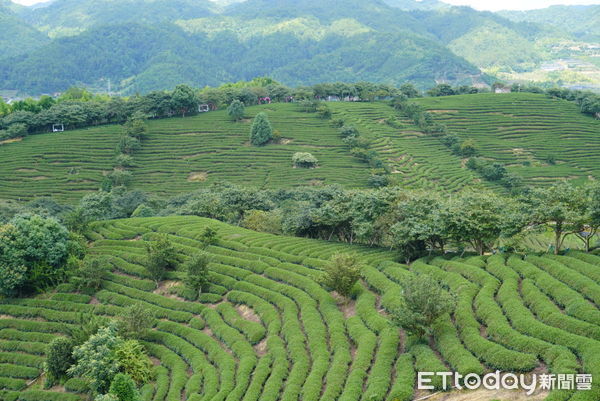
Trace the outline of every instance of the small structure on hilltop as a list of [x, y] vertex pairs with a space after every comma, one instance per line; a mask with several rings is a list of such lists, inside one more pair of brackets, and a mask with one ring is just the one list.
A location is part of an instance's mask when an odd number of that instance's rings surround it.
[[52, 128], [52, 132], [64, 132], [65, 128], [64, 129], [64, 124], [53, 124]]
[[271, 98], [269, 97], [263, 97], [259, 98], [259, 104], [271, 104]]
[[198, 111], [201, 113], [205, 112], [209, 112], [210, 110], [210, 105], [208, 104], [202, 104], [200, 105], [199, 106]]
[[511, 93], [512, 92], [510, 87], [496, 87], [494, 91], [497, 94]]

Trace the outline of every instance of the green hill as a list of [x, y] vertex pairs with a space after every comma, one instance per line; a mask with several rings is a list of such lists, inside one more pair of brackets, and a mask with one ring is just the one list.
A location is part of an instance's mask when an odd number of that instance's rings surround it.
[[[131, 187], [164, 196], [187, 192], [212, 183], [228, 182], [257, 187], [274, 189], [300, 186], [340, 184], [348, 188], [365, 188], [371, 174], [369, 166], [353, 156], [329, 121], [320, 119], [314, 114], [300, 112], [297, 104], [276, 104], [248, 107], [247, 119], [240, 123], [232, 123], [224, 110], [191, 117], [148, 121], [149, 134], [140, 151], [136, 152]], [[600, 146], [599, 121], [581, 114], [574, 103], [533, 94], [484, 94], [415, 99], [429, 110], [455, 134], [465, 139], [473, 139], [480, 157], [502, 163], [513, 173], [524, 178], [527, 185], [544, 185], [558, 179], [574, 179], [580, 182], [600, 178], [600, 158], [595, 151]], [[54, 134], [50, 133], [30, 136], [21, 141], [0, 145], [1, 199], [29, 199], [41, 196], [52, 196], [60, 200], [71, 201], [99, 188], [105, 174], [111, 171], [121, 127], [110, 125]], [[482, 180], [479, 175], [465, 167], [465, 160], [451, 152], [438, 137], [423, 134], [414, 124], [383, 102], [328, 102], [334, 118], [355, 126], [390, 167], [393, 181], [404, 188], [455, 192], [465, 187], [499, 187]], [[283, 137], [282, 143], [258, 148], [248, 146], [250, 119], [260, 111], [266, 111], [274, 127]], [[294, 169], [290, 158], [296, 152], [310, 152], [320, 161], [318, 169]]]
[[[189, 192], [203, 185], [220, 182], [229, 182], [258, 187], [285, 188], [302, 185], [318, 185], [338, 183], [350, 187], [365, 187], [370, 173], [365, 164], [354, 158], [342, 142], [337, 130], [313, 114], [300, 113], [296, 104], [274, 104], [247, 108], [247, 119], [240, 123], [231, 123], [225, 111], [212, 112], [193, 117], [149, 121], [149, 135], [135, 156], [137, 166], [132, 169], [134, 176], [132, 187], [163, 195], [172, 195], [183, 192]], [[0, 145], [2, 198], [25, 199], [42, 196], [52, 196], [66, 200], [79, 198], [87, 192], [98, 189], [105, 173], [112, 170], [116, 147], [121, 131], [121, 126], [105, 126], [54, 134], [44, 134], [26, 137], [22, 142]], [[274, 129], [280, 131], [283, 144], [272, 144], [259, 148], [249, 146], [250, 118], [260, 111], [266, 111]], [[318, 169], [293, 169], [291, 156], [296, 152], [310, 152], [320, 161]], [[23, 182], [28, 186], [25, 192]]]
[[419, 99], [418, 102], [435, 114], [437, 120], [446, 124], [451, 132], [465, 139], [472, 138], [481, 156], [505, 164], [510, 171], [524, 178], [529, 185], [542, 185], [560, 179], [571, 179], [581, 181], [600, 178], [600, 156], [596, 151], [600, 145], [600, 121], [580, 113], [577, 106], [573, 103], [540, 95], [523, 93], [511, 94], [481, 94]]
[[[142, 400], [277, 400], [412, 401], [417, 371], [446, 372], [450, 367], [462, 375], [493, 370], [527, 372], [537, 368], [567, 374], [581, 371], [600, 376], [598, 361], [600, 334], [600, 257], [576, 253], [555, 257], [494, 256], [447, 260], [439, 258], [418, 261], [409, 267], [393, 262], [394, 254], [376, 249], [260, 234], [202, 218], [176, 217], [99, 222], [93, 225], [91, 253], [111, 256], [110, 270], [100, 290], [92, 296], [72, 293], [68, 285], [35, 298], [1, 300], [0, 305], [0, 347], [2, 399], [76, 401], [85, 384], [73, 378], [62, 387], [44, 390], [39, 376], [44, 362], [46, 345], [58, 335], [64, 335], [79, 322], [81, 312], [90, 312], [107, 317], [116, 316], [133, 303], [140, 303], [154, 313], [159, 322], [142, 340], [154, 363], [155, 379], [142, 388]], [[458, 294], [457, 312], [438, 321], [431, 342], [419, 342], [401, 332], [391, 321], [387, 312], [399, 305], [400, 283], [413, 273], [429, 273]], [[157, 288], [145, 267], [145, 242], [155, 240], [158, 233], [167, 234], [184, 261], [201, 247], [197, 238], [207, 226], [218, 230], [219, 243], [209, 247], [211, 286], [196, 303], [184, 300], [183, 271], [175, 270]], [[355, 251], [364, 266], [354, 299], [346, 304], [319, 284], [320, 271], [332, 254], [341, 251]], [[579, 391], [576, 400], [597, 401], [598, 389], [594, 384], [594, 391]], [[554, 392], [549, 399], [569, 399], [573, 393]]]
[[46, 35], [40, 32], [35, 28], [24, 21], [17, 15], [11, 2], [2, 0], [0, 3], [0, 25], [2, 28], [2, 34], [0, 37], [0, 59], [16, 56], [23, 54], [36, 49], [46, 44], [50, 41]]
[[572, 33], [579, 38], [583, 40], [596, 41], [600, 39], [600, 5], [578, 6], [564, 6], [556, 5], [547, 8], [527, 11], [503, 11], [499, 13], [505, 17], [515, 21], [523, 21], [546, 24], [558, 27], [566, 32]]

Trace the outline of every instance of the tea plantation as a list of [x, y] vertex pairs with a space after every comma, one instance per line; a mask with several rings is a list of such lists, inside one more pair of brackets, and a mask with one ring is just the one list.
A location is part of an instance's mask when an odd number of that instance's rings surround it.
[[550, 98], [544, 95], [525, 93], [514, 93], [510, 94], [480, 94], [418, 99], [417, 102], [433, 113], [437, 120], [446, 124], [450, 132], [458, 135], [464, 139], [472, 139], [481, 156], [503, 163], [507, 166], [508, 170], [524, 178], [527, 184], [540, 185], [551, 183], [557, 179], [569, 179], [581, 182], [590, 179], [600, 177], [600, 156], [596, 150], [600, 144], [600, 121], [580, 113], [576, 104], [564, 100]]
[[[520, 372], [589, 373], [600, 378], [600, 257], [572, 252], [565, 256], [521, 256], [500, 255], [459, 259], [434, 258], [417, 261], [410, 267], [393, 262], [395, 255], [384, 250], [258, 233], [195, 216], [118, 220], [94, 223], [90, 235], [92, 254], [110, 256], [112, 270], [95, 296], [71, 293], [65, 284], [58, 291], [27, 299], [4, 299], [0, 304], [0, 383], [6, 390], [0, 393], [1, 400], [81, 400], [82, 382], [72, 378], [65, 386], [42, 390], [39, 380], [47, 343], [76, 324], [81, 311], [93, 311], [99, 315], [114, 316], [136, 301], [151, 309], [159, 320], [143, 340], [154, 361], [155, 380], [142, 388], [142, 400], [271, 401], [283, 400], [408, 401], [426, 394], [414, 391], [416, 371], [457, 371], [462, 374], [492, 370]], [[434, 328], [434, 341], [421, 344], [395, 327], [387, 313], [399, 302], [399, 282], [415, 272], [425, 272], [443, 282], [459, 296], [457, 312], [440, 320]], [[184, 260], [199, 250], [200, 236], [207, 226], [218, 230], [219, 242], [207, 248], [211, 258], [211, 286], [196, 303], [182, 299], [182, 271], [173, 271], [157, 288], [145, 266], [145, 243], [166, 233]], [[323, 265], [337, 251], [356, 251], [364, 267], [352, 301], [346, 304], [319, 284]], [[547, 400], [597, 401], [600, 397], [600, 385], [590, 391], [549, 393]]]
[[[223, 181], [257, 187], [284, 188], [303, 185], [340, 184], [351, 187], [366, 187], [370, 173], [363, 163], [353, 157], [341, 140], [336, 128], [331, 127], [328, 121], [317, 118], [315, 114], [301, 113], [294, 104], [273, 104], [248, 108], [245, 114], [248, 118], [238, 123], [231, 122], [224, 110], [186, 118], [175, 118], [148, 121], [149, 133], [140, 151], [136, 151], [132, 187], [161, 195], [192, 191], [203, 185]], [[0, 199], [29, 199], [42, 196], [50, 196], [65, 200], [73, 200], [99, 188], [104, 175], [112, 170], [116, 147], [121, 131], [121, 126], [107, 126], [26, 137], [23, 141], [0, 145]], [[279, 131], [282, 138], [281, 144], [272, 144], [262, 147], [250, 147], [248, 138], [252, 116], [262, 111], [267, 113], [275, 131]], [[310, 152], [320, 161], [317, 169], [295, 169], [292, 165], [292, 155], [296, 152]]]
[[[135, 153], [131, 187], [160, 195], [188, 192], [211, 183], [229, 182], [263, 188], [288, 188], [297, 186], [339, 184], [351, 188], [366, 188], [371, 173], [367, 164], [354, 157], [330, 121], [321, 119], [312, 113], [303, 113], [296, 104], [272, 104], [246, 108], [246, 119], [237, 123], [231, 122], [225, 111], [205, 113], [197, 116], [148, 121], [149, 133], [141, 149]], [[526, 184], [546, 184], [557, 178], [569, 178], [583, 181], [600, 176], [600, 156], [594, 151], [600, 143], [600, 122], [580, 113], [574, 103], [549, 98], [544, 95], [519, 93], [515, 94], [479, 94], [417, 99], [454, 133], [464, 138], [473, 138], [480, 157], [505, 163], [510, 171], [524, 178]], [[73, 201], [99, 188], [104, 176], [111, 171], [121, 127], [111, 125], [64, 132], [29, 136], [20, 141], [0, 144], [0, 199], [30, 200], [36, 197], [51, 196], [64, 201]], [[464, 167], [465, 161], [445, 147], [439, 138], [426, 135], [384, 102], [364, 103], [328, 102], [332, 117], [353, 125], [389, 165], [394, 182], [406, 188], [453, 191], [469, 186], [496, 186], [482, 180], [478, 174]], [[266, 112], [274, 128], [282, 137], [281, 143], [258, 147], [249, 146], [248, 134], [252, 117], [262, 111]], [[319, 167], [314, 169], [294, 168], [291, 159], [295, 152], [309, 152], [319, 160]]]

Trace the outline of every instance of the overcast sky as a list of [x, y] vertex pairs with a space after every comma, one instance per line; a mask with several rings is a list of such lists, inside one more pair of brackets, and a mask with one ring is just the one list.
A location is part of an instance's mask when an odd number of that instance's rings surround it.
[[[459, 5], [467, 5], [480, 10], [490, 10], [494, 11], [506, 9], [511, 9], [518, 10], [544, 8], [556, 4], [566, 4], [570, 5], [581, 4], [600, 4], [600, 0], [442, 0], [449, 4]], [[48, 0], [12, 0], [18, 3], [28, 5], [39, 3]]]

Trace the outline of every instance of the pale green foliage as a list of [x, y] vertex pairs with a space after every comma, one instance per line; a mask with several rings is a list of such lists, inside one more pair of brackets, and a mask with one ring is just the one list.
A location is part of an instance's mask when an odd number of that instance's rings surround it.
[[120, 367], [121, 371], [125, 373], [138, 384], [143, 384], [148, 382], [152, 376], [151, 374], [152, 364], [143, 347], [137, 340], [128, 340], [120, 343], [115, 347], [114, 352], [115, 358]]
[[102, 394], [100, 395], [99, 395], [94, 398], [94, 401], [119, 401], [117, 397], [112, 394]]
[[282, 217], [281, 213], [273, 211], [269, 212], [260, 210], [252, 210], [245, 213], [245, 214], [241, 224], [245, 228], [260, 232], [264, 232], [274, 234], [282, 234]]
[[317, 158], [310, 153], [304, 152], [298, 152], [292, 155], [292, 161], [295, 167], [302, 168], [313, 168], [317, 167], [318, 163]]
[[273, 135], [273, 130], [266, 113], [262, 113], [257, 114], [254, 120], [251, 128], [250, 137], [250, 143], [255, 146], [261, 146], [266, 144], [272, 139]]
[[188, 113], [197, 108], [198, 104], [198, 99], [196, 94], [192, 88], [187, 85], [177, 85], [172, 94], [172, 104], [175, 109], [184, 117]]
[[227, 112], [230, 118], [234, 121], [239, 121], [243, 119], [244, 117], [245, 110], [244, 103], [239, 100], [235, 99], [231, 103], [227, 109]]
[[105, 393], [108, 389], [112, 380], [119, 370], [120, 366], [114, 355], [113, 351], [122, 341], [117, 335], [117, 329], [112, 325], [102, 328], [98, 330], [97, 334], [93, 335], [83, 344], [74, 349], [73, 355], [78, 362], [67, 371], [72, 376], [79, 376], [88, 379], [93, 390], [99, 393]]
[[329, 263], [324, 268], [325, 272], [322, 279], [322, 283], [327, 287], [331, 288], [339, 294], [345, 297], [349, 297], [355, 285], [361, 277], [361, 267], [356, 255], [350, 254], [336, 253], [338, 254], [333, 255]]
[[456, 306], [456, 300], [454, 295], [448, 292], [433, 278], [427, 275], [424, 274], [420, 275], [412, 275], [403, 281], [402, 286], [402, 293], [403, 301], [402, 305], [393, 312], [393, 318], [401, 327], [410, 333], [420, 337], [430, 332], [432, 325], [440, 316], [453, 312]]

